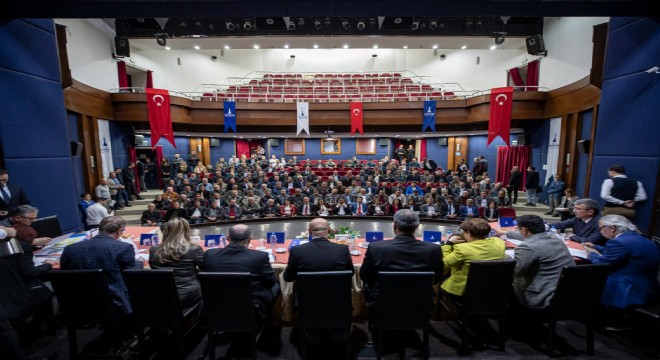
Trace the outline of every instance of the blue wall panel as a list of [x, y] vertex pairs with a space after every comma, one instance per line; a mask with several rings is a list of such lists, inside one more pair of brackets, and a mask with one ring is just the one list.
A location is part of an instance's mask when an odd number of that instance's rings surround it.
[[[607, 49], [616, 49], [616, 51], [607, 51], [606, 55], [604, 73], [605, 71], [605, 79], [612, 79], [646, 70], [658, 65], [658, 60], [660, 57], [660, 34], [657, 30], [658, 24], [657, 19], [655, 20], [648, 18], [639, 18], [635, 21], [629, 21], [633, 19], [628, 18], [629, 22], [610, 30]], [[633, 96], [638, 92], [631, 91], [628, 95]], [[601, 101], [601, 105], [607, 104]]]
[[[162, 146], [163, 156], [171, 160], [174, 156], [174, 154], [178, 153], [185, 159], [189, 153], [190, 141], [188, 137], [174, 137], [176, 148], [167, 140], [162, 137], [157, 144], [157, 146]], [[150, 135], [144, 135], [144, 140], [147, 141], [148, 146], [151, 146], [151, 141]]]
[[[488, 163], [488, 169], [489, 177], [494, 180], [496, 175], [497, 161], [497, 148], [500, 146], [506, 146], [506, 143], [499, 137], [493, 140], [490, 145], [487, 145], [488, 135], [483, 135], [479, 136], [468, 136], [468, 152], [466, 156], [466, 160], [471, 170], [475, 164], [473, 160], [475, 157], [483, 155]], [[517, 135], [510, 135], [510, 143], [517, 138]]]
[[130, 145], [132, 130], [129, 124], [122, 122], [110, 121], [109, 125], [111, 141], [113, 164], [115, 168], [123, 168], [127, 167], [129, 159], [128, 158], [128, 148]]
[[4, 111], [0, 116], [0, 139], [5, 165], [10, 174], [10, 182], [23, 187], [32, 203], [40, 209], [39, 216], [57, 215], [63, 231], [72, 231], [80, 228], [77, 206], [79, 195], [76, 172], [70, 152], [70, 136], [78, 137], [76, 133], [69, 133], [61, 83], [59, 74], [58, 57], [52, 21], [44, 19], [28, 22], [21, 20], [11, 20], [0, 23], [0, 106]]
[[224, 158], [226, 162], [228, 160], [233, 156], [236, 155], [235, 145], [235, 141], [232, 139], [219, 139], [220, 145], [216, 147], [211, 147], [211, 161], [214, 166], [220, 158]]
[[[375, 139], [376, 143], [376, 154], [368, 155], [356, 155], [356, 138], [341, 138], [341, 154], [326, 155], [321, 153], [321, 139], [313, 138], [305, 139], [305, 154], [296, 156], [299, 159], [317, 159], [326, 160], [330, 159], [337, 160], [341, 160], [352, 159], [353, 156], [357, 156], [358, 159], [380, 159], [387, 155], [388, 155], [389, 146], [380, 146], [379, 142], [379, 138]], [[270, 155], [276, 155], [278, 159], [282, 157], [289, 158], [293, 156], [285, 156], [285, 139], [279, 139], [279, 147], [270, 147]]]
[[[82, 158], [81, 156], [73, 156], [73, 153], [71, 158], [73, 169], [73, 179], [76, 190], [79, 194], [89, 192], [93, 189], [86, 190], [84, 187], [84, 183]], [[67, 120], [69, 137], [70, 141], [74, 141], [79, 142], [80, 140], [78, 130], [78, 117], [76, 113], [67, 112]]]
[[[577, 156], [578, 164], [576, 181], [575, 188], [575, 194], [580, 197], [584, 197], [585, 193], [586, 176], [589, 166], [589, 154], [582, 154], [578, 153]], [[590, 140], [591, 136], [591, 129], [593, 121], [593, 112], [589, 111], [582, 114], [582, 128], [578, 139]]]
[[435, 161], [438, 166], [444, 170], [448, 169], [447, 168], [448, 158], [448, 146], [444, 146], [438, 145], [438, 138], [431, 138], [427, 140], [427, 157]]

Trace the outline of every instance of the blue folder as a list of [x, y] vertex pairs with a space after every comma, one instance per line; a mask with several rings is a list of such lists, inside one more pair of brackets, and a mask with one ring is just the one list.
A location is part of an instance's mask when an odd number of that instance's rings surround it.
[[221, 237], [225, 237], [225, 243], [227, 242], [226, 238], [224, 234], [208, 234], [210, 235], [205, 235], [205, 245], [206, 247], [210, 246], [208, 245], [210, 241], [214, 241], [217, 247], [222, 245]]
[[285, 244], [285, 232], [267, 232], [266, 237], [266, 241], [269, 242], [272, 234], [273, 235], [274, 234], [277, 238], [277, 243], [283, 244], [284, 242]]
[[502, 227], [512, 227], [516, 225], [514, 219], [510, 217], [500, 217], [499, 220], [499, 226]]
[[442, 240], [442, 233], [439, 231], [435, 231], [425, 230], [423, 233], [423, 241], [428, 242], [438, 242]]
[[159, 235], [154, 234], [150, 234], [146, 233], [148, 234], [141, 234], [140, 237], [140, 245], [145, 245], [150, 246], [157, 245], [159, 241], [158, 236]]
[[371, 242], [380, 241], [384, 240], [384, 233], [382, 232], [366, 232], [365, 235], [366, 242]]

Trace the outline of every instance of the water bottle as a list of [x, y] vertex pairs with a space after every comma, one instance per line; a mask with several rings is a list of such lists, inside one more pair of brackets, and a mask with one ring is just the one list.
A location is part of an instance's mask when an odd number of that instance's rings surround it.
[[225, 236], [223, 235], [224, 236], [220, 236], [220, 244], [221, 244], [223, 248], [227, 246], [227, 241]]
[[558, 232], [556, 227], [554, 226], [552, 226], [549, 231], [551, 235], [556, 236], [558, 235]]
[[271, 234], [270, 238], [269, 239], [269, 244], [274, 254], [276, 252], [277, 244], [277, 237], [275, 234]]
[[446, 235], [446, 237], [445, 241], [449, 241], [452, 236], [452, 232], [451, 230], [447, 230]]

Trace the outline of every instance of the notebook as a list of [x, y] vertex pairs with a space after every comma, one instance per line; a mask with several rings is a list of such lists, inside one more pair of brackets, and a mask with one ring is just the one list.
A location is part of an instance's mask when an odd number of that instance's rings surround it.
[[423, 241], [428, 242], [438, 242], [442, 240], [442, 233], [439, 231], [433, 231], [425, 230], [423, 233]]
[[277, 243], [281, 244], [285, 243], [285, 232], [267, 232], [266, 236], [266, 240], [268, 243], [270, 239], [273, 234], [275, 235], [277, 239]]
[[384, 233], [382, 232], [366, 232], [365, 235], [366, 242], [371, 242], [380, 241], [384, 240]]

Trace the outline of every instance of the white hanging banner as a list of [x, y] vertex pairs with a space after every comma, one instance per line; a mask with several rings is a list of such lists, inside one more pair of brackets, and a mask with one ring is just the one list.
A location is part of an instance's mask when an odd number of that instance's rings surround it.
[[557, 165], [558, 166], [559, 149], [561, 134], [561, 118], [555, 118], [550, 120], [550, 126], [548, 148], [547, 162], [546, 179], [541, 179], [544, 186], [550, 176], [558, 173]]
[[308, 136], [310, 134], [309, 127], [309, 103], [305, 102], [297, 102], [297, 129], [296, 136], [300, 135], [301, 131], [305, 131]]
[[96, 168], [100, 168], [102, 171], [102, 177], [107, 178], [110, 172], [114, 171], [113, 159], [112, 158], [111, 140], [108, 120], [104, 120], [98, 119], [98, 132], [100, 148], [101, 156], [101, 164]]

